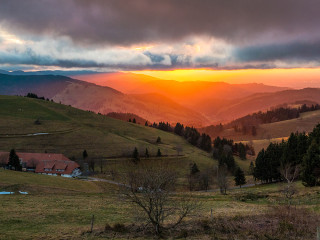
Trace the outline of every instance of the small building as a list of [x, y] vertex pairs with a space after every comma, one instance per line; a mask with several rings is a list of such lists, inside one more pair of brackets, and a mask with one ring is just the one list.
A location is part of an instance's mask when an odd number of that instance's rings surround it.
[[[81, 175], [80, 166], [79, 164], [69, 159], [62, 154], [42, 153], [29, 153], [17, 152], [18, 157], [19, 157], [22, 168], [23, 171], [34, 172], [40, 174], [44, 174], [56, 176], [69, 177], [76, 177]], [[0, 152], [0, 158], [5, 158], [7, 164], [9, 160], [9, 152]]]

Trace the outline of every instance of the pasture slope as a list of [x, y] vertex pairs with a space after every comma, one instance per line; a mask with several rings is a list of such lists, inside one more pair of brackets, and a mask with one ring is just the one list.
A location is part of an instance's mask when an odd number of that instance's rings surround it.
[[283, 138], [285, 140], [289, 137], [292, 132], [311, 132], [316, 125], [320, 123], [320, 110], [314, 111], [302, 113], [299, 118], [283, 121], [265, 124], [261, 124], [257, 129], [257, 136], [248, 135], [244, 135], [240, 132], [235, 132], [234, 129], [226, 129], [222, 131], [218, 136], [223, 137], [230, 139], [232, 139], [236, 142], [248, 143], [253, 145], [257, 154], [262, 148], [266, 148], [270, 142], [281, 142]]
[[[0, 96], [0, 151], [8, 151], [13, 148], [17, 151], [34, 152], [62, 153], [68, 157], [73, 157], [77, 159], [82, 159], [82, 152], [86, 149], [88, 153], [89, 157], [112, 162], [125, 160], [131, 157], [135, 147], [137, 147], [142, 158], [143, 158], [147, 147], [151, 157], [155, 157], [158, 149], [160, 149], [164, 159], [168, 159], [169, 163], [176, 164], [179, 169], [187, 172], [190, 163], [196, 162], [200, 168], [205, 168], [216, 163], [209, 154], [191, 145], [184, 139], [176, 135], [152, 128], [141, 125], [126, 122], [90, 112], [81, 110], [68, 106], [48, 101], [23, 97], [9, 96]], [[156, 143], [158, 136], [161, 138], [161, 143]], [[40, 125], [34, 122], [39, 119]]]

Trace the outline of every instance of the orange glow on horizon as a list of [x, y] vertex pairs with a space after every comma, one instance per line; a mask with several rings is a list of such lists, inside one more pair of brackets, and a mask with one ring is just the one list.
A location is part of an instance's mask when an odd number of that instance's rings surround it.
[[320, 68], [294, 68], [290, 69], [254, 69], [232, 70], [222, 70], [200, 69], [180, 69], [165, 71], [150, 70], [140, 71], [134, 71], [131, 73], [142, 74], [166, 80], [187, 81], [202, 81], [225, 82], [236, 84], [239, 83], [262, 83], [268, 85], [283, 86], [295, 88], [312, 87], [320, 87]]

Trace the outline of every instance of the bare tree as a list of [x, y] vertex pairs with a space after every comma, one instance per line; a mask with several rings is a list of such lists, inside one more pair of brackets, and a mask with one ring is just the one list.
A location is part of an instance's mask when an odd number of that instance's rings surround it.
[[209, 187], [213, 180], [213, 175], [212, 170], [206, 169], [208, 170], [206, 170], [202, 172], [201, 173], [199, 177], [199, 188], [202, 190], [208, 191]]
[[176, 184], [176, 173], [172, 171], [162, 163], [159, 163], [159, 165], [145, 166], [140, 165], [132, 170], [127, 174], [127, 186], [122, 186], [123, 193], [127, 199], [141, 210], [143, 214], [143, 218], [147, 223], [151, 223], [153, 225], [155, 233], [159, 236], [164, 229], [173, 228], [180, 224], [186, 216], [190, 214], [198, 205], [196, 201], [193, 201], [191, 197], [180, 197], [173, 192]]
[[96, 159], [95, 159], [91, 157], [92, 158], [87, 158], [87, 162], [89, 167], [89, 171], [90, 170], [93, 172], [95, 172], [95, 167]]
[[289, 163], [286, 164], [280, 167], [280, 172], [285, 181], [287, 181], [287, 183], [283, 190], [283, 192], [289, 204], [290, 205], [291, 205], [291, 201], [293, 197], [296, 192], [296, 190], [293, 184], [294, 180], [298, 177], [300, 173], [299, 166], [297, 165], [294, 166]]
[[225, 195], [227, 191], [228, 187], [228, 183], [227, 179], [228, 173], [227, 167], [224, 165], [222, 165], [217, 168], [217, 181], [220, 191], [220, 193]]

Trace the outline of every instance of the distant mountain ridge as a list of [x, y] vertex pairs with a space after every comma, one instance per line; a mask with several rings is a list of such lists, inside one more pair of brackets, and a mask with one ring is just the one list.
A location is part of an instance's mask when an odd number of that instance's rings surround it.
[[124, 94], [110, 87], [100, 86], [68, 77], [56, 75], [12, 75], [0, 74], [0, 95], [25, 95], [30, 92], [37, 94], [37, 95], [52, 99], [56, 102], [60, 102], [69, 105], [85, 110], [89, 110], [106, 114], [110, 112], [132, 112], [140, 116], [153, 122], [166, 121], [172, 123], [181, 122], [189, 125], [200, 126], [207, 125], [210, 121], [200, 114], [194, 111], [180, 105], [168, 98], [159, 94], [135, 95]]
[[59, 70], [53, 70], [35, 71], [25, 71], [19, 70], [11, 71], [1, 70], [0, 68], [0, 72], [1, 74], [14, 75], [54, 75], [73, 76], [77, 75], [90, 74], [95, 74], [99, 72], [87, 70], [78, 70], [80, 71], [74, 70], [69, 71]]
[[256, 93], [267, 93], [281, 91], [289, 89], [284, 87], [278, 87], [255, 83], [239, 84], [231, 84], [223, 82], [197, 81], [187, 81], [181, 82], [173, 80], [164, 80], [140, 74], [126, 73], [101, 73], [97, 74], [81, 75], [76, 78], [103, 86], [108, 86], [128, 94], [138, 94], [157, 93], [165, 96], [184, 106], [189, 108], [195, 111], [200, 112], [212, 121], [220, 120], [216, 117], [215, 108], [211, 105], [221, 105], [221, 103], [228, 102], [232, 100], [244, 98]]
[[315, 103], [320, 103], [320, 88], [305, 88], [298, 90], [288, 90], [271, 93], [257, 93], [250, 96], [232, 101], [231, 100], [228, 104], [222, 105], [215, 109], [216, 117], [221, 119], [232, 120], [255, 112], [267, 110], [285, 103], [288, 104], [292, 104], [299, 101], [303, 102], [308, 101]]
[[[91, 82], [83, 81], [60, 75], [14, 75], [0, 74], [0, 95], [25, 95], [29, 92], [69, 105], [82, 109], [107, 114], [111, 112], [128, 113], [133, 113], [151, 122], [157, 122], [164, 121], [173, 124], [179, 122], [190, 126], [201, 127], [220, 122], [224, 123], [255, 112], [262, 111], [284, 104], [290, 104], [299, 101], [308, 101], [320, 104], [320, 89], [314, 88], [309, 88], [298, 90], [287, 89], [253, 83], [249, 84], [230, 84], [222, 82], [181, 82], [156, 79], [148, 76], [141, 80], [141, 76], [134, 74], [133, 85], [126, 88], [129, 93], [125, 93], [111, 87], [97, 85]], [[109, 73], [108, 76], [112, 76], [121, 83], [117, 86], [123, 86], [129, 81], [128, 74], [121, 74]], [[133, 90], [141, 86], [140, 90]], [[120, 79], [125, 76], [124, 80]]]

